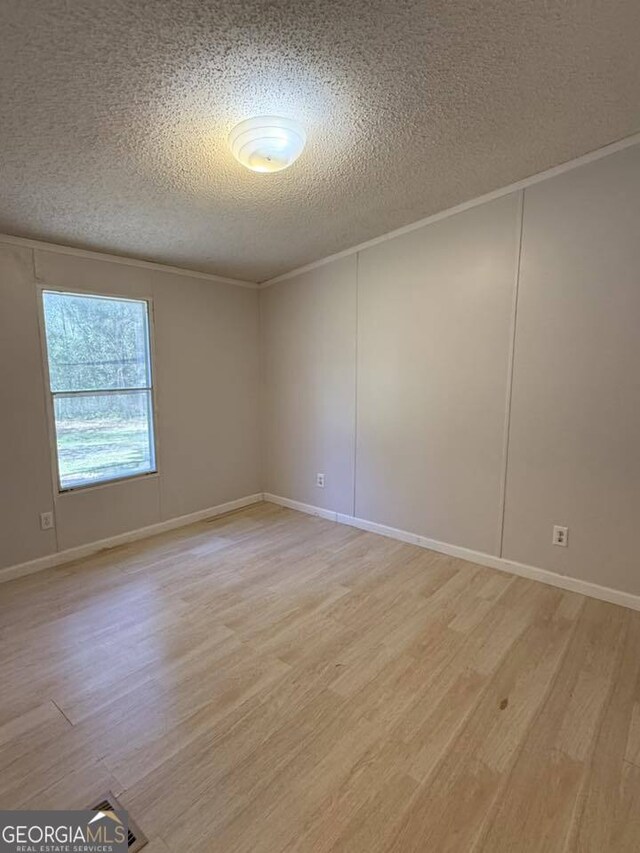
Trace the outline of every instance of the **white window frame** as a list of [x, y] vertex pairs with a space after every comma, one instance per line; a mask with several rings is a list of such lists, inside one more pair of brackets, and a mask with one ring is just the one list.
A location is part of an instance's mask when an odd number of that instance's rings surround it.
[[[99, 489], [136, 480], [159, 478], [159, 467], [158, 414], [156, 401], [155, 374], [155, 356], [154, 309], [152, 296], [133, 296], [117, 293], [71, 286], [51, 285], [40, 281], [37, 285], [38, 320], [43, 368], [44, 390], [51, 463], [51, 471], [55, 495], [59, 496]], [[146, 303], [147, 311], [149, 366], [150, 386], [141, 388], [129, 389], [98, 390], [91, 392], [52, 392], [51, 387], [44, 306], [44, 292], [50, 292], [123, 301]], [[138, 391], [148, 391], [151, 399], [151, 444], [154, 456], [154, 466], [153, 470], [138, 473], [70, 487], [62, 487], [60, 479], [54, 405], [54, 398], [58, 396], [97, 395], [115, 393], [131, 393]]]

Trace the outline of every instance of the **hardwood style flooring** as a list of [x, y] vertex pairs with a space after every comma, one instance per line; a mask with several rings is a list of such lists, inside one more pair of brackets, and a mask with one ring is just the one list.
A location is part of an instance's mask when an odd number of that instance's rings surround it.
[[640, 851], [640, 614], [368, 533], [262, 503], [253, 508], [0, 585], [0, 808], [80, 808], [111, 788], [150, 839], [148, 853], [322, 851], [375, 852], [526, 851]]

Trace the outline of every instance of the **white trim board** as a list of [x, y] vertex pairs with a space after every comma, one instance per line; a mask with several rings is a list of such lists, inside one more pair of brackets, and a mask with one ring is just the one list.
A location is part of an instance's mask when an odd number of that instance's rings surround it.
[[201, 279], [253, 289], [258, 289], [259, 285], [254, 282], [224, 277], [191, 269], [177, 267], [160, 263], [95, 251], [81, 249], [29, 238], [0, 234], [0, 243], [19, 246], [36, 250], [58, 253], [107, 262], [118, 263], [131, 266], [140, 267], [157, 271]]
[[518, 191], [563, 173], [587, 164], [640, 143], [640, 132], [536, 174], [436, 213], [402, 227], [339, 252], [281, 274], [259, 283], [259, 288], [265, 288], [284, 280], [296, 277], [333, 261], [346, 257], [397, 237], [493, 200]]
[[621, 606], [640, 612], [640, 596], [528, 565], [443, 542], [363, 519], [310, 505], [264, 492], [264, 500], [281, 506], [385, 536], [484, 566]]
[[0, 569], [0, 583], [61, 565], [96, 554], [103, 550], [143, 539], [174, 529], [186, 526], [264, 501], [391, 538], [501, 571], [533, 580], [635, 610], [640, 611], [640, 596], [559, 574], [550, 571], [431, 539], [413, 533], [268, 493], [258, 493], [242, 498], [97, 541], [50, 554], [30, 561]]
[[0, 583], [90, 556], [104, 550], [129, 543], [224, 514], [263, 501], [261, 492], [209, 508], [167, 520], [100, 540], [53, 553], [30, 561], [0, 569]]

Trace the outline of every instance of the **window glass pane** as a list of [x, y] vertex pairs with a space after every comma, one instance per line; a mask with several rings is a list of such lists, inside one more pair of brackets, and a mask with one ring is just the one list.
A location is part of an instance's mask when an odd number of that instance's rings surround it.
[[51, 391], [56, 392], [64, 391], [151, 387], [150, 369], [147, 306], [145, 301], [125, 300], [46, 291], [43, 296]]
[[151, 395], [149, 391], [141, 392], [94, 394], [54, 397], [54, 406], [60, 485], [63, 490], [106, 480], [128, 477], [155, 470], [154, 447], [152, 437], [152, 414]]

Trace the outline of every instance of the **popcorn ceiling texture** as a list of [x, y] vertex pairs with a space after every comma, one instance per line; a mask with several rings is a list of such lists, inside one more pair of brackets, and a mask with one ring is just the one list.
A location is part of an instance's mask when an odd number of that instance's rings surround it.
[[[238, 0], [222, 3], [205, 0], [3, 0], [0, 4], [0, 231], [258, 281], [341, 250], [636, 132], [640, 125], [640, 3], [636, 0], [343, 0]], [[242, 119], [265, 112], [300, 119], [308, 133], [308, 147], [291, 169], [272, 175], [254, 175], [235, 162], [227, 146], [228, 131]]]

